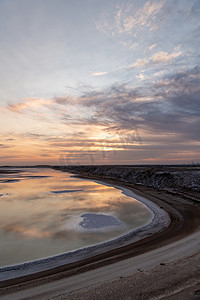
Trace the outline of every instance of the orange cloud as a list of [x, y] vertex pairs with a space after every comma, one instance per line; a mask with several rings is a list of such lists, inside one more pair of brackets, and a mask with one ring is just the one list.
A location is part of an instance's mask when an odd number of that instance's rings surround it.
[[109, 72], [96, 72], [98, 73], [93, 73], [92, 76], [102, 76], [107, 74]]
[[27, 109], [33, 108], [37, 108], [42, 106], [46, 104], [50, 104], [52, 101], [51, 99], [33, 98], [28, 98], [23, 101], [16, 104], [8, 104], [8, 105], [7, 109], [11, 111], [20, 113]]
[[17, 224], [11, 224], [4, 227], [4, 230], [7, 232], [18, 234], [19, 234], [28, 239], [36, 238], [39, 239], [46, 237], [50, 237], [50, 234], [51, 233], [42, 231], [35, 227], [29, 228], [21, 226]]

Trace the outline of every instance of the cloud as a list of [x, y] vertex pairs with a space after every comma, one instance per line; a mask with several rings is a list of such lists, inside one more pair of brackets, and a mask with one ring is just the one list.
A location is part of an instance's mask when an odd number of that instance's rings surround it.
[[153, 50], [157, 45], [157, 43], [155, 43], [151, 45], [146, 49], [149, 51]]
[[166, 0], [162, 0], [160, 1], [147, 1], [141, 9], [135, 10], [135, 7], [130, 7], [128, 15], [124, 18], [123, 23], [124, 31], [126, 32], [130, 32], [135, 28], [142, 27], [155, 28], [156, 20], [158, 14], [165, 4]]
[[[57, 133], [49, 134], [35, 133], [31, 131], [27, 131], [27, 137], [30, 139], [38, 140], [38, 149], [41, 155], [49, 155], [67, 154], [71, 161], [87, 161], [98, 152], [103, 163], [102, 151], [106, 151], [110, 153], [116, 149], [121, 156], [123, 150], [137, 151], [137, 149], [143, 149], [140, 156], [150, 157], [155, 160], [154, 154], [159, 152], [159, 145], [167, 144], [171, 146], [172, 150], [176, 147], [182, 151], [189, 151], [185, 144], [191, 144], [191, 148], [196, 153], [196, 146], [200, 139], [199, 131], [200, 123], [200, 108], [199, 104], [200, 86], [200, 65], [196, 67], [164, 75], [156, 81], [149, 81], [148, 84], [143, 85], [142, 81], [135, 87], [128, 84], [114, 84], [106, 88], [91, 91], [90, 89], [78, 97], [63, 96], [50, 99], [52, 101], [43, 101], [43, 106], [48, 108], [50, 114], [54, 114], [55, 119], [59, 125]], [[163, 55], [162, 60], [173, 59], [174, 55]], [[144, 148], [147, 144], [149, 152], [156, 147], [156, 152], [149, 154]], [[61, 124], [65, 130], [61, 133]], [[20, 109], [24, 110], [23, 106], [19, 105]], [[130, 140], [129, 136], [137, 138]], [[18, 113], [19, 109], [12, 111]], [[159, 64], [162, 58], [158, 58]], [[157, 61], [158, 54], [155, 59]], [[31, 108], [29, 105], [29, 113]]]
[[18, 223], [12, 223], [14, 224], [10, 224], [4, 227], [4, 231], [6, 232], [18, 234], [22, 236], [27, 239], [39, 239], [47, 237], [50, 237], [50, 233], [48, 232], [42, 231], [35, 227], [26, 228], [28, 227], [26, 226], [24, 226]]
[[182, 53], [182, 51], [178, 50], [180, 49], [176, 47], [173, 52], [169, 53], [164, 51], [160, 51], [153, 54], [152, 55], [151, 57], [142, 59], [140, 58], [137, 59], [135, 63], [130, 66], [130, 68], [135, 68], [146, 67], [150, 67], [158, 64], [167, 63], [172, 61], [176, 58], [180, 56]]
[[109, 72], [96, 72], [98, 73], [93, 73], [92, 76], [102, 76], [107, 74]]
[[[82, 126], [83, 138], [88, 135], [85, 130], [89, 130], [91, 125], [93, 129], [99, 126], [103, 131], [116, 132], [125, 130], [130, 131], [139, 128], [159, 133], [175, 133], [189, 139], [199, 139], [199, 134], [197, 128], [199, 128], [199, 122], [198, 120], [200, 112], [199, 104], [200, 84], [200, 66], [194, 68], [163, 76], [163, 78], [145, 86], [134, 88], [125, 84], [116, 84], [104, 89], [85, 93], [81, 96], [73, 99], [73, 104], [69, 101], [70, 97], [58, 97], [50, 101], [55, 105], [49, 107], [50, 110], [60, 112], [55, 117], [63, 124], [72, 126]], [[176, 55], [170, 54], [154, 55], [154, 63], [170, 60]], [[69, 147], [70, 143], [58, 139], [56, 143], [54, 138], [52, 146]], [[80, 135], [77, 142], [70, 141], [78, 147], [83, 147], [84, 142]], [[29, 133], [29, 137], [38, 139], [38, 135]], [[89, 146], [94, 146], [95, 141], [90, 140]], [[43, 101], [43, 105], [47, 105], [48, 102]], [[143, 80], [142, 73], [138, 76]], [[71, 133], [76, 134], [77, 129]], [[41, 138], [46, 138], [40, 134]]]
[[162, 51], [160, 51], [155, 53], [151, 56], [150, 60], [150, 64], [153, 63], [151, 64], [163, 63], [168, 62], [181, 55], [182, 53], [181, 51], [171, 52], [173, 53], [169, 53]]
[[171, 74], [145, 88], [132, 88], [125, 85], [112, 86], [110, 88], [98, 93], [93, 101], [89, 101], [90, 95], [85, 95], [86, 102], [83, 104], [89, 107], [93, 105], [94, 111], [93, 119], [95, 124], [103, 124], [109, 130], [130, 130], [135, 128], [139, 128], [158, 133], [167, 134], [172, 133], [183, 138], [181, 140], [199, 140], [199, 134], [197, 128], [199, 128], [199, 122], [200, 110], [199, 105], [200, 83], [200, 67], [196, 66], [195, 68], [184, 71]]
[[166, 75], [160, 80], [159, 80], [153, 84], [153, 88], [159, 93], [162, 93], [162, 95], [168, 95], [172, 89], [176, 95], [182, 95], [183, 92], [189, 99], [189, 95], [197, 94], [197, 96], [199, 91], [200, 73], [200, 66], [197, 65], [196, 67], [183, 71], [178, 72], [173, 74]]
[[117, 5], [115, 11], [114, 16], [103, 14], [100, 18], [99, 23], [98, 21], [96, 25], [96, 29], [106, 34], [110, 34], [112, 35], [125, 33], [128, 34], [132, 34], [136, 35], [139, 31], [144, 29], [153, 30], [157, 30], [165, 18], [161, 18], [162, 10], [165, 6], [166, 0], [159, 0], [155, 1], [151, 0], [146, 2], [141, 8], [138, 4], [130, 4]]
[[138, 58], [135, 63], [130, 66], [132, 68], [136, 68], [143, 67], [148, 64], [148, 60], [146, 59], [144, 59]]
[[136, 75], [136, 79], [137, 78], [141, 80], [145, 80], [145, 77], [142, 71], [140, 74]]
[[26, 110], [31, 109], [36, 109], [52, 102], [52, 100], [46, 99], [30, 98], [28, 98], [23, 101], [16, 104], [8, 104], [8, 105], [7, 109], [11, 111], [21, 113]]

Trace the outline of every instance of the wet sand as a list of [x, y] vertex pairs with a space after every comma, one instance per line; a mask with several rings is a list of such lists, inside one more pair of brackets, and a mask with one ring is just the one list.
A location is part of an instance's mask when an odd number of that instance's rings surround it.
[[[200, 217], [200, 203], [194, 200], [189, 200], [183, 195], [173, 194], [155, 189], [135, 186], [114, 180], [103, 180], [107, 183], [124, 187], [130, 189], [135, 193], [154, 202], [169, 214], [171, 221], [170, 225], [166, 229], [127, 246], [120, 247], [81, 261], [61, 266], [53, 269], [24, 277], [0, 282], [0, 293], [1, 299], [94, 299], [166, 299], [178, 293], [182, 297], [177, 299], [195, 299], [199, 287], [200, 268], [199, 263], [200, 235], [199, 231]], [[102, 181], [102, 178], [93, 177], [93, 179]]]

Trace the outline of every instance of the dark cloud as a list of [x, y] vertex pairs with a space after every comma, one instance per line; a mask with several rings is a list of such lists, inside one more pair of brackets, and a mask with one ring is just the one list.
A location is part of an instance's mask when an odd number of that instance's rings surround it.
[[[194, 143], [199, 142], [200, 134], [199, 135], [200, 122], [200, 66], [198, 65], [191, 69], [187, 69], [174, 73], [169, 73], [156, 81], [150, 81], [144, 86], [131, 87], [127, 84], [115, 84], [101, 90], [92, 90], [90, 89], [79, 97], [58, 97], [53, 99], [54, 105], [50, 109], [60, 113], [54, 116], [56, 120], [68, 125], [77, 126], [77, 131], [67, 132], [66, 137], [60, 137], [27, 132], [28, 137], [44, 140], [50, 145], [60, 150], [60, 155], [67, 151], [71, 160], [75, 159], [81, 156], [81, 161], [86, 155], [98, 153], [98, 150], [90, 150], [90, 147], [97, 146], [101, 157], [103, 157], [101, 152], [105, 152], [107, 148], [118, 148], [118, 154], [122, 155], [122, 151], [126, 148], [126, 158], [132, 161], [137, 157], [132, 158], [133, 153], [140, 151], [138, 160], [149, 156], [153, 159], [159, 156], [159, 151], [175, 154], [172, 150], [176, 148], [176, 152], [183, 150], [192, 153], [192, 151], [199, 152]], [[91, 125], [95, 127], [97, 125], [108, 134], [108, 138], [100, 139], [92, 139], [89, 132]], [[135, 135], [137, 140], [131, 141], [127, 140], [129, 135]], [[141, 136], [140, 132], [144, 132], [145, 129], [145, 139]], [[193, 146], [188, 148], [185, 146], [191, 143]], [[132, 146], [136, 141], [137, 147]], [[71, 149], [72, 144], [76, 149]], [[116, 140], [112, 139], [116, 134]], [[48, 154], [42, 151], [43, 155]], [[174, 145], [179, 144], [178, 148]]]
[[[174, 134], [179, 142], [184, 141], [199, 141], [200, 109], [200, 66], [197, 65], [196, 67], [171, 74], [166, 75], [158, 81], [142, 87], [133, 88], [125, 84], [116, 84], [104, 89], [100, 91], [90, 91], [75, 99], [74, 105], [80, 107], [80, 116], [76, 117], [72, 116], [73, 124], [82, 125], [102, 125], [106, 131], [115, 131], [117, 135], [120, 131], [129, 132], [144, 129], [148, 132], [161, 135], [166, 134]], [[57, 104], [66, 105], [72, 101], [67, 97], [54, 100]], [[81, 113], [82, 109], [87, 111], [88, 108], [92, 113], [88, 116]], [[63, 112], [62, 120], [67, 123], [69, 121]]]
[[0, 148], [10, 148], [10, 146], [4, 144], [0, 144]]
[[[88, 100], [78, 102], [83, 105], [95, 107], [93, 122], [97, 124], [103, 124], [109, 128], [119, 130], [129, 130], [137, 128], [144, 128], [150, 131], [161, 133], [174, 133], [181, 136], [184, 139], [199, 140], [200, 110], [200, 67], [196, 66], [195, 68], [166, 76], [162, 78], [159, 82], [155, 83], [148, 87], [139, 89], [132, 89], [124, 85], [114, 86], [101, 92], [91, 94], [87, 94], [81, 98]], [[92, 100], [93, 95], [97, 95]], [[146, 100], [147, 95], [150, 100]]]

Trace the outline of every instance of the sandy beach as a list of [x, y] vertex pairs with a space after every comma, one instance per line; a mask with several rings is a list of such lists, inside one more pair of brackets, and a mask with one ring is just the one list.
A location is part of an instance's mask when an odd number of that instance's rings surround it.
[[2, 280], [0, 284], [0, 293], [1, 299], [118, 299], [199, 299], [200, 295], [200, 258], [200, 204], [193, 194], [193, 200], [188, 200], [187, 196], [167, 192], [148, 187], [139, 186], [112, 179], [103, 179], [97, 176], [88, 176], [94, 180], [100, 180], [112, 185], [116, 185], [130, 190], [136, 194], [149, 200], [156, 204], [169, 214], [171, 221], [168, 227], [160, 232], [150, 234], [143, 239], [127, 245], [112, 249], [103, 253], [72, 263], [63, 265], [52, 269], [25, 276], [4, 281]]

